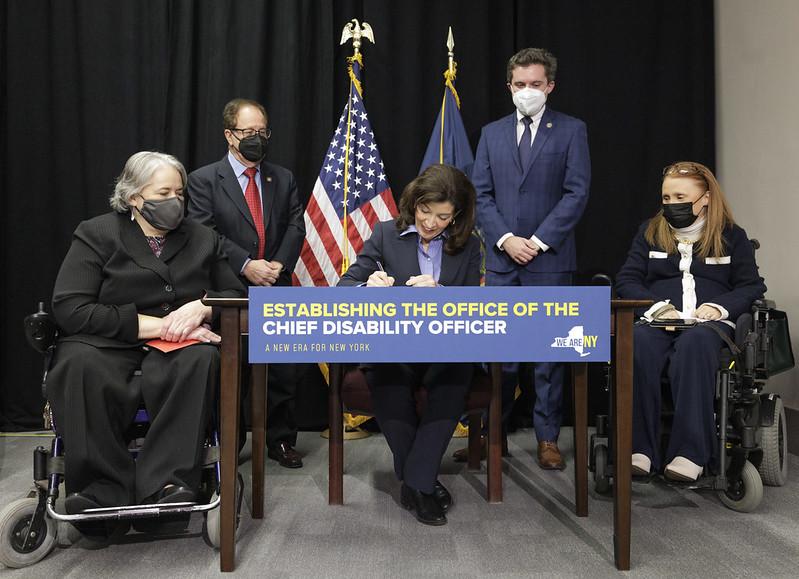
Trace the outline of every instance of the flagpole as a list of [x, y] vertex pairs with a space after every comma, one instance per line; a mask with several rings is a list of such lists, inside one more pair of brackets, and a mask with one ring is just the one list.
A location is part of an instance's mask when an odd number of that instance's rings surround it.
[[446, 44], [448, 51], [448, 69], [444, 72], [445, 84], [445, 89], [442, 101], [440, 119], [441, 117], [439, 152], [439, 163], [444, 164], [444, 136], [445, 132], [444, 128], [446, 103], [446, 89], [448, 88], [452, 91], [459, 109], [459, 99], [453, 83], [456, 77], [457, 64], [454, 59], [454, 46], [455, 46], [451, 25], [448, 30], [448, 36]]
[[341, 273], [342, 277], [349, 267], [348, 195], [349, 190], [350, 140], [352, 125], [352, 113], [353, 87], [362, 99], [362, 85], [354, 73], [353, 68], [355, 61], [363, 68], [363, 60], [360, 53], [361, 39], [366, 38], [374, 44], [374, 36], [371, 26], [364, 21], [361, 25], [356, 18], [344, 26], [340, 43], [341, 46], [351, 38], [353, 42], [353, 55], [347, 59], [349, 64], [348, 69], [350, 80], [350, 88], [347, 109], [347, 129], [345, 137], [343, 197], [343, 218], [342, 223], [344, 240], [343, 238]]

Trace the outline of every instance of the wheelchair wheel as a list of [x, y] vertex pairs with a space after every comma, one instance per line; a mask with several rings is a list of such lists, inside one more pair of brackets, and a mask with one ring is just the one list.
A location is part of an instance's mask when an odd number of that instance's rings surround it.
[[719, 491], [719, 497], [722, 503], [729, 508], [735, 511], [742, 512], [750, 512], [757, 508], [762, 500], [763, 496], [763, 484], [759, 473], [752, 463], [746, 461], [741, 473], [740, 480], [731, 484], [726, 491]]
[[45, 557], [56, 546], [57, 526], [55, 521], [45, 516], [41, 529], [37, 530], [29, 528], [39, 500], [34, 497], [21, 499], [11, 502], [0, 514], [0, 563], [11, 568], [22, 568], [36, 563]]
[[599, 494], [603, 495], [608, 494], [611, 490], [610, 478], [608, 475], [608, 448], [603, 444], [599, 444], [594, 447], [594, 475], [595, 491]]
[[[203, 534], [208, 544], [214, 548], [219, 549], [221, 542], [221, 526], [220, 507], [216, 507], [206, 513], [203, 529]], [[244, 483], [241, 474], [239, 474], [235, 500], [236, 510], [236, 533], [235, 540], [237, 541], [239, 537], [240, 523], [240, 514], [244, 491]], [[218, 495], [215, 491], [209, 500], [211, 502], [215, 501]]]
[[763, 451], [763, 459], [759, 467], [759, 472], [764, 484], [770, 486], [783, 486], [786, 482], [788, 473], [787, 442], [787, 429], [785, 411], [781, 398], [776, 396], [774, 410], [774, 419], [771, 426], [761, 428], [761, 447]]

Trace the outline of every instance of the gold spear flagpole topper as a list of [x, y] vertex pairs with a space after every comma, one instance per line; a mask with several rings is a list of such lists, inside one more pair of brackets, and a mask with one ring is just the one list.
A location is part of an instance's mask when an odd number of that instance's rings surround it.
[[454, 50], [455, 45], [451, 25], [448, 30], [448, 36], [446, 45], [448, 49], [448, 68], [451, 74], [455, 75]]

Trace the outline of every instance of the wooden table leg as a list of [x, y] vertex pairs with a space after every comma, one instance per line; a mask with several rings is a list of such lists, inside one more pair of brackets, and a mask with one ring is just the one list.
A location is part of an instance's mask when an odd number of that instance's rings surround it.
[[221, 377], [220, 400], [221, 475], [220, 488], [221, 501], [220, 510], [220, 569], [224, 572], [235, 571], [236, 494], [238, 457], [240, 386], [240, 312], [238, 308], [222, 308], [221, 319]]
[[487, 471], [488, 503], [501, 503], [503, 499], [502, 476], [502, 380], [500, 363], [490, 363], [491, 384], [491, 400], [489, 408], [488, 427]]
[[252, 489], [252, 518], [257, 519], [262, 519], [264, 515], [264, 478], [265, 444], [266, 404], [268, 377], [268, 364], [252, 364], [251, 369], [251, 404], [252, 426], [252, 475], [251, 479]]
[[333, 505], [343, 505], [343, 407], [341, 395], [341, 385], [343, 378], [343, 366], [339, 364], [329, 364], [329, 371], [329, 439], [329, 479], [328, 504]]
[[481, 447], [482, 429], [482, 413], [473, 413], [468, 416], [469, 433], [468, 431], [468, 454], [467, 465], [469, 470], [479, 471], [481, 467], [481, 457], [482, 451]]
[[588, 487], [587, 440], [588, 436], [587, 427], [587, 364], [583, 363], [572, 364], [573, 399], [574, 403], [574, 443], [575, 455], [574, 459], [575, 479], [575, 499], [576, 513], [578, 517], [588, 517]]
[[614, 480], [614, 559], [619, 570], [630, 570], [631, 514], [631, 474], [633, 381], [633, 309], [621, 308], [616, 311], [616, 350], [614, 408], [615, 475]]

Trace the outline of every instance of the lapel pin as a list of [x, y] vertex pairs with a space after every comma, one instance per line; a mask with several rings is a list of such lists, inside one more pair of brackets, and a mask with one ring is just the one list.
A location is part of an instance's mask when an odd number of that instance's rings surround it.
[[547, 128], [552, 128], [553, 124], [550, 122], [549, 121], [546, 125]]
[[272, 182], [272, 178], [271, 176], [267, 176], [266, 179], [266, 181], [270, 183]]

